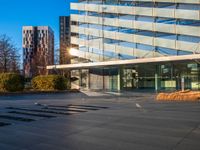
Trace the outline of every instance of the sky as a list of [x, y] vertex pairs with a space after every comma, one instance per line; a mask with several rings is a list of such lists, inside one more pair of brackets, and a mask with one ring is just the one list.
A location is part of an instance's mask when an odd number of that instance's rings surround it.
[[20, 54], [22, 54], [22, 26], [49, 26], [54, 30], [55, 38], [55, 45], [58, 46], [59, 42], [59, 16], [66, 16], [70, 14], [69, 3], [76, 0], [0, 0], [0, 35], [5, 34], [9, 36], [16, 45], [19, 50]]

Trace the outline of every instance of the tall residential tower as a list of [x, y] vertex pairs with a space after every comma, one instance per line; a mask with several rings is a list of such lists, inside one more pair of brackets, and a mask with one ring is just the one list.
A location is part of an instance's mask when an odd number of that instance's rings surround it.
[[59, 19], [59, 24], [60, 28], [59, 26], [60, 46], [60, 64], [69, 64], [70, 62], [70, 57], [69, 52], [71, 44], [70, 43], [70, 16], [60, 16]]
[[50, 27], [46, 26], [24, 26], [23, 29], [23, 61], [24, 73], [25, 77], [30, 78], [31, 78], [37, 75], [43, 75], [47, 74], [46, 66], [49, 65], [53, 65], [54, 63], [54, 33], [52, 29]]

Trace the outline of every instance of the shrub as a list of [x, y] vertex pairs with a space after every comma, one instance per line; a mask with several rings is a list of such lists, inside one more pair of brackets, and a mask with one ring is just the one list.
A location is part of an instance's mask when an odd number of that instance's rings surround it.
[[187, 91], [182, 91], [170, 93], [159, 93], [156, 98], [159, 101], [199, 101], [200, 99], [200, 92], [196, 91], [192, 91], [186, 90]]
[[1, 73], [0, 76], [0, 91], [3, 92], [12, 92], [23, 91], [24, 87], [24, 80], [23, 76], [20, 75], [15, 73]]
[[41, 91], [46, 91], [61, 90], [66, 90], [67, 88], [67, 79], [65, 77], [58, 75], [47, 75], [43, 76], [38, 76], [32, 79], [32, 81], [31, 81], [33, 89]]

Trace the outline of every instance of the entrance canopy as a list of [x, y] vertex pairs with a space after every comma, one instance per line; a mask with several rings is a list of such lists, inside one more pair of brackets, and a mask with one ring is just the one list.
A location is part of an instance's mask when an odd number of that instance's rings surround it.
[[172, 56], [157, 57], [151, 58], [143, 58], [137, 59], [123, 60], [109, 61], [99, 62], [83, 63], [75, 64], [57, 65], [47, 66], [48, 71], [49, 70], [56, 69], [67, 69], [71, 70], [78, 69], [85, 69], [97, 67], [110, 67], [126, 65], [142, 64], [149, 63], [154, 63], [169, 62], [186, 61], [190, 61], [194, 60], [195, 61], [200, 60], [200, 54], [193, 54], [191, 55]]

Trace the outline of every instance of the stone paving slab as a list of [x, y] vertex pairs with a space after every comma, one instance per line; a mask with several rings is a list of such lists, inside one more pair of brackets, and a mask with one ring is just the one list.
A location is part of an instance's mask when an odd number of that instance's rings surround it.
[[[200, 128], [200, 103], [196, 102], [179, 103], [173, 102], [158, 102], [154, 101], [155, 95], [151, 93], [127, 93], [123, 94], [109, 93], [92, 93], [84, 92], [83, 94], [79, 93], [78, 94], [62, 93], [58, 94], [42, 95], [9, 96], [8, 97], [0, 96], [0, 114], [6, 114], [30, 118], [36, 120], [31, 122], [26, 122], [15, 120], [10, 120], [8, 121], [11, 125], [0, 127], [0, 150], [134, 150], [199, 150]], [[87, 108], [95, 108], [99, 106], [98, 110], [88, 109], [87, 112], [80, 112], [70, 115], [66, 115], [53, 112], [49, 113], [37, 112], [37, 114], [46, 114], [55, 116], [55, 118], [49, 118], [34, 116], [23, 114], [14, 114], [8, 113], [9, 109], [6, 108], [9, 107], [26, 108], [30, 110], [44, 110], [42, 106], [35, 105], [35, 103], [39, 103], [47, 105], [64, 106], [63, 108], [71, 104], [76, 109], [84, 109], [86, 104], [90, 106]], [[60, 110], [61, 107], [55, 107], [53, 106], [54, 110], [50, 107], [46, 110], [51, 110], [59, 112], [67, 112], [67, 110]], [[7, 119], [0, 118], [0, 122], [6, 122]], [[36, 113], [24, 109], [23, 112]], [[102, 109], [105, 107], [109, 107], [106, 109]]]

